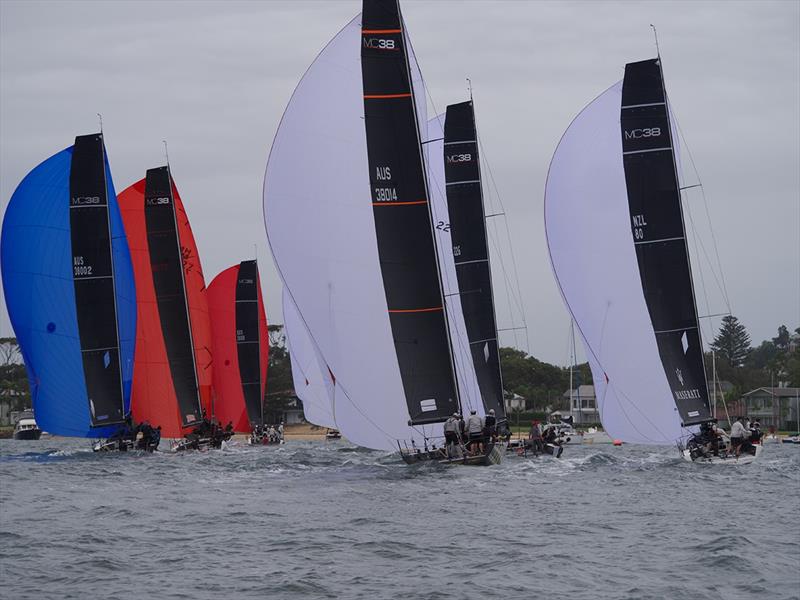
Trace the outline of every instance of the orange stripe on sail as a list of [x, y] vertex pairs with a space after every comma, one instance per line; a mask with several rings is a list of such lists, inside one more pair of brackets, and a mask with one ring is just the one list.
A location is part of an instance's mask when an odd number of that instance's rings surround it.
[[363, 95], [364, 99], [387, 99], [404, 98], [411, 97], [411, 92], [407, 93], [391, 94], [377, 94]]
[[362, 29], [362, 34], [388, 34], [401, 33], [402, 29]]
[[396, 201], [374, 202], [371, 204], [374, 206], [383, 206], [390, 205], [394, 206], [403, 205], [420, 205], [427, 204], [428, 200], [422, 200], [418, 201], [410, 201], [400, 202]]
[[432, 312], [444, 310], [442, 306], [438, 307], [427, 308], [415, 309], [389, 309], [388, 312], [391, 313], [411, 313]]

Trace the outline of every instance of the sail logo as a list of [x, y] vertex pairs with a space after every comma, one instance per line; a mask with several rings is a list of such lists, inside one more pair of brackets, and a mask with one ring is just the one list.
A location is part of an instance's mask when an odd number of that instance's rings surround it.
[[166, 205], [170, 203], [170, 197], [151, 197], [146, 199], [146, 204], [149, 206]]
[[674, 391], [674, 393], [676, 400], [687, 400], [702, 399], [699, 390], [695, 388], [690, 390], [682, 391]]
[[654, 127], [652, 128], [639, 128], [624, 132], [625, 138], [626, 140], [646, 138], [655, 137], [661, 136], [661, 127]]
[[238, 282], [240, 284], [253, 284], [254, 282], [254, 280], [253, 279], [245, 278], [243, 279], [239, 279]]
[[101, 200], [99, 196], [79, 196], [71, 198], [71, 204], [74, 206], [93, 205], [97, 205], [101, 203]]
[[679, 381], [681, 386], [684, 386], [684, 378], [683, 378], [681, 370], [676, 368], [675, 373], [676, 371], [676, 376]]
[[396, 50], [397, 48], [395, 40], [391, 39], [379, 38], [363, 38], [363, 44], [364, 48], [372, 49], [385, 50]]
[[472, 157], [470, 153], [466, 153], [464, 154], [450, 155], [446, 157], [447, 163], [449, 164], [451, 163], [468, 162], [472, 161]]

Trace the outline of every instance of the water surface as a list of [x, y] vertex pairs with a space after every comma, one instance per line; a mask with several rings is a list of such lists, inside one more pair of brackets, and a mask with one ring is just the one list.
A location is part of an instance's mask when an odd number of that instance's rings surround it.
[[49, 440], [31, 442], [0, 439], [0, 597], [9, 599], [150, 597], [159, 599], [254, 598], [551, 598], [558, 600], [609, 598], [737, 599], [765, 594], [772, 599], [800, 598], [800, 447], [768, 445], [760, 461], [746, 466], [695, 465], [683, 462], [672, 448], [592, 446], [567, 446], [562, 460], [511, 458], [494, 467], [405, 466], [395, 455], [355, 448], [344, 442], [290, 442], [280, 447], [232, 446], [224, 450], [178, 454], [92, 454], [86, 440]]

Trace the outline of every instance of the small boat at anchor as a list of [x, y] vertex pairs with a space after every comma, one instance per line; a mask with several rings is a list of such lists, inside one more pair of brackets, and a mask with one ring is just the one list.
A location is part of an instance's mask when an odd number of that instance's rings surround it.
[[20, 413], [15, 424], [13, 435], [13, 439], [18, 440], [37, 440], [41, 438], [42, 430], [38, 426], [35, 420], [33, 410], [25, 410]]

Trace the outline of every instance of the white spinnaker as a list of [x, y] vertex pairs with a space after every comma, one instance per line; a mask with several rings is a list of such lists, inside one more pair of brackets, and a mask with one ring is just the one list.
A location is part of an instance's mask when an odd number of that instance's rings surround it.
[[398, 442], [414, 440], [420, 446], [424, 436], [441, 436], [441, 425], [411, 428], [391, 330], [379, 262], [369, 182], [360, 55], [360, 14], [341, 30], [312, 63], [295, 90], [276, 133], [265, 174], [264, 191], [265, 226], [273, 256], [285, 286], [322, 357], [336, 379], [335, 414], [339, 430], [354, 444], [377, 449], [396, 450]]
[[575, 119], [562, 137], [551, 162], [545, 191], [545, 227], [552, 266], [566, 304], [580, 331], [592, 372], [600, 414], [604, 426], [612, 437], [631, 443], [671, 444], [682, 437], [681, 423], [663, 369], [643, 292], [632, 236], [622, 155], [620, 116], [622, 82], [618, 82], [589, 104]]
[[449, 228], [449, 212], [446, 195], [446, 184], [444, 168], [444, 146], [443, 136], [444, 114], [431, 119], [428, 123], [424, 146], [435, 235], [443, 290], [460, 397], [462, 407], [466, 412], [474, 408], [481, 417], [485, 412], [476, 376], [463, 314], [452, 247], [452, 240]]
[[326, 366], [322, 360], [308, 331], [297, 309], [288, 293], [284, 289], [283, 296], [283, 310], [285, 334], [289, 351], [294, 386], [297, 396], [302, 400], [305, 419], [315, 425], [336, 429], [333, 382]]

